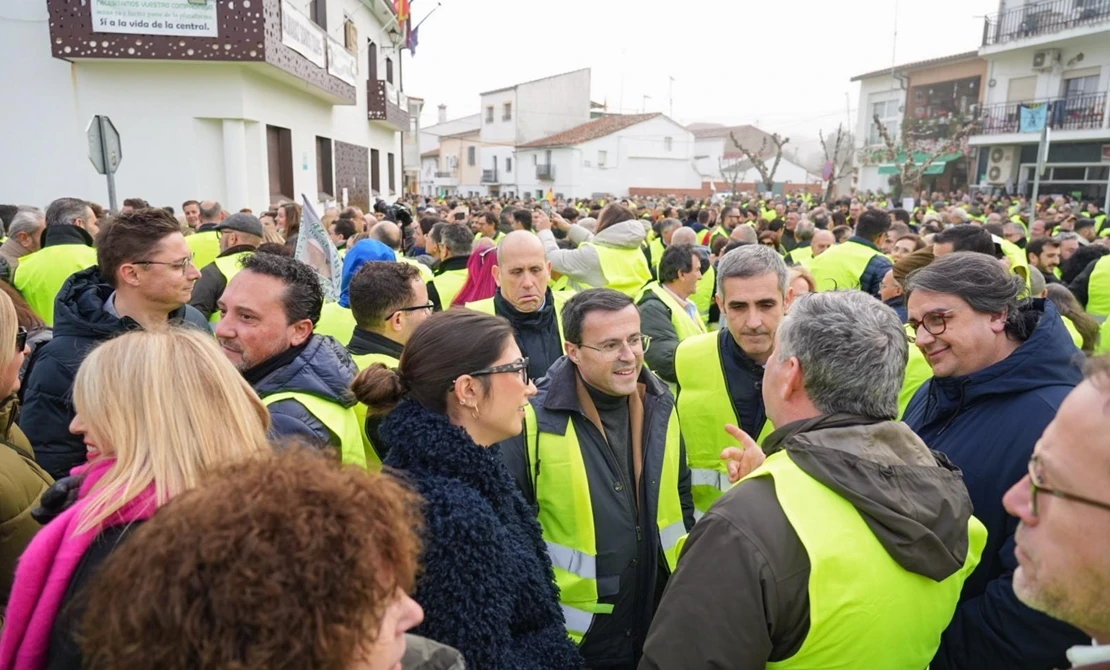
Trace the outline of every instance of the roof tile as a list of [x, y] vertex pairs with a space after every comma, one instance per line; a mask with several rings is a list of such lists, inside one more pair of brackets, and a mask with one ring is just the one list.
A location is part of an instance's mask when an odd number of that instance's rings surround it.
[[605, 116], [551, 136], [520, 145], [520, 148], [535, 148], [576, 145], [588, 141], [603, 137], [640, 123], [662, 116], [660, 112], [646, 114], [618, 115]]

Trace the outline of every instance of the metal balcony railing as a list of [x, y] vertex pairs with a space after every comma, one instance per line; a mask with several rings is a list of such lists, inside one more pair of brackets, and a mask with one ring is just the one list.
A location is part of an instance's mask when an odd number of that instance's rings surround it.
[[1031, 2], [984, 18], [983, 46], [993, 45], [1044, 34], [1053, 33], [1084, 25], [1110, 20], [1110, 0], [1050, 0], [1041, 2]]
[[453, 170], [449, 170], [445, 171], [435, 171], [435, 178], [453, 178], [457, 176], [457, 172]]
[[549, 164], [545, 165], [541, 164], [536, 166], [536, 176], [538, 180], [550, 181], [554, 181], [555, 177], [555, 166]]
[[980, 134], [1021, 133], [1021, 108], [1045, 104], [1049, 105], [1046, 118], [1047, 125], [1054, 130], [1076, 130], [1095, 129], [1103, 127], [1106, 105], [1107, 93], [1099, 93], [1062, 98], [1003, 103], [983, 107]]
[[497, 170], [493, 169], [488, 169], [482, 171], [481, 183], [486, 184], [494, 184], [498, 183], [498, 175]]

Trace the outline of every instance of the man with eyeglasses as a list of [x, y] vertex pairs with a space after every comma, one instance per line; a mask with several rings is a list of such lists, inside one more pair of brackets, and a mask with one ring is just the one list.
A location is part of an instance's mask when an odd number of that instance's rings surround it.
[[552, 365], [526, 409], [523, 435], [502, 444], [501, 454], [527, 500], [535, 508], [554, 567], [568, 633], [578, 643], [587, 668], [635, 668], [664, 583], [676, 565], [680, 539], [694, 523], [689, 477], [674, 401], [664, 383], [644, 368], [643, 355], [651, 340], [642, 334], [639, 314], [630, 297], [611, 289], [591, 289], [573, 296], [563, 311], [566, 356]]
[[[350, 280], [349, 293], [350, 309], [357, 324], [347, 346], [358, 369], [363, 370], [377, 362], [392, 368], [397, 367], [405, 345], [418, 325], [424, 322], [433, 310], [426, 286], [417, 268], [402, 262], [377, 261], [365, 263]], [[364, 443], [367, 448], [368, 463], [379, 466], [385, 455], [377, 432], [383, 417], [375, 416], [367, 419], [367, 408], [360, 402], [356, 407], [356, 414], [363, 429]]]
[[728, 326], [720, 331], [691, 337], [681, 342], [675, 353], [674, 367], [679, 388], [677, 404], [692, 478], [693, 497], [699, 518], [731, 486], [727, 479], [727, 470], [720, 458], [723, 449], [734, 443], [725, 431], [726, 424], [737, 427], [760, 442], [775, 429], [767, 417], [761, 391], [765, 366], [773, 350], [775, 333], [793, 298], [793, 290], [789, 285], [789, 271], [784, 261], [773, 249], [760, 245], [748, 245], [728, 251], [717, 264], [717, 303]]
[[214, 261], [201, 269], [201, 276], [195, 286], [190, 304], [213, 323], [218, 322], [219, 316], [217, 301], [229, 282], [239, 271], [241, 259], [255, 251], [264, 241], [264, 231], [261, 221], [251, 214], [234, 213], [218, 225], [215, 230], [219, 238], [220, 253]]
[[543, 243], [536, 235], [525, 231], [514, 231], [504, 236], [496, 250], [498, 262], [493, 268], [493, 276], [498, 287], [497, 293], [491, 298], [467, 303], [466, 308], [506, 318], [513, 327], [518, 346], [530, 362], [528, 372], [534, 380], [545, 376], [551, 365], [562, 356], [563, 346], [561, 311], [574, 292], [554, 291], [550, 288], [551, 264], [546, 259]]
[[953, 252], [910, 274], [905, 282], [908, 325], [933, 372], [933, 378], [924, 383], [907, 406], [903, 420], [933, 449], [944, 453], [963, 473], [976, 514], [988, 529], [988, 541], [980, 564], [965, 586], [959, 606], [930, 667], [934, 669], [1014, 670], [1064, 667], [1068, 647], [1085, 642], [1083, 633], [1024, 606], [1014, 593], [1014, 538], [1016, 523], [1002, 508], [1003, 493], [1024, 476], [1035, 442], [1055, 416], [1065, 397], [1082, 379], [1075, 362], [1080, 355], [1053, 303], [1043, 300], [1020, 300], [1026, 283], [984, 252]]
[[185, 322], [209, 332], [206, 318], [188, 304], [195, 283], [200, 276], [177, 220], [161, 209], [141, 209], [122, 215], [100, 235], [96, 266], [72, 274], [58, 295], [53, 340], [38, 348], [26, 374], [21, 426], [34, 446], [38, 463], [56, 479], [68, 475], [70, 469], [86, 461], [86, 450], [81, 437], [68, 432], [75, 413], [71, 397], [72, 383], [85, 356], [98, 343], [137, 328], [156, 329], [173, 322]]
[[1104, 437], [1110, 429], [1110, 359], [1104, 357], [1091, 361], [1087, 377], [1066, 399], [1038, 442], [1029, 461], [1028, 473], [1007, 492], [1003, 500], [1006, 510], [1020, 520], [1015, 537], [1017, 567], [1013, 579], [1014, 590], [1020, 600], [1031, 607], [1076, 626], [1094, 641], [1091, 646], [1075, 646], [1066, 653], [1073, 667], [1110, 669], [1110, 617], [1105, 586], [1110, 580], [1110, 566], [1105, 559], [1110, 553], [1110, 498], [1106, 465], [1110, 454]]
[[346, 349], [335, 338], [315, 334], [315, 325], [319, 321], [324, 300], [318, 277], [310, 266], [290, 258], [267, 253], [255, 253], [241, 259], [242, 268], [229, 283], [218, 302], [221, 318], [215, 329], [216, 337], [224, 352], [266, 405], [271, 417], [271, 433], [277, 438], [296, 436], [322, 448], [334, 447], [344, 462], [368, 466], [362, 432], [354, 409], [356, 401], [349, 388], [358, 370]]

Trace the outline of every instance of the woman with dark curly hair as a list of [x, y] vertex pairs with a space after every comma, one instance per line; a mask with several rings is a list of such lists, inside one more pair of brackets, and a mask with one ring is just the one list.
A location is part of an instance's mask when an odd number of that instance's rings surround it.
[[306, 449], [292, 449], [274, 458], [230, 466], [171, 502], [108, 559], [89, 589], [88, 609], [80, 630], [88, 668], [122, 668], [271, 670], [394, 669], [461, 670], [461, 658], [455, 650], [404, 634], [423, 619], [421, 608], [410, 598], [418, 568], [419, 498], [391, 478], [345, 467]]
[[405, 347], [396, 372], [379, 363], [361, 371], [352, 388], [371, 414], [386, 414], [379, 433], [388, 452], [383, 465], [412, 482], [426, 501], [423, 566], [414, 597], [425, 609], [426, 620], [415, 632], [460, 649], [469, 667], [484, 670], [565, 670], [581, 668], [583, 661], [566, 631], [553, 571], [539, 523], [493, 445], [522, 433], [525, 406], [537, 390], [528, 378], [528, 359], [522, 356], [506, 319], [467, 310], [453, 309], [433, 315], [417, 327]]

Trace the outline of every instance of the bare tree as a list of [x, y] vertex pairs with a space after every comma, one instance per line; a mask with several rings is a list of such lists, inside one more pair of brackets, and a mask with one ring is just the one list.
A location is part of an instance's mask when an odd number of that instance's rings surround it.
[[850, 173], [852, 161], [852, 150], [853, 140], [850, 132], [844, 130], [843, 125], [839, 123], [835, 136], [827, 139], [820, 130], [819, 135], [827, 166], [832, 168], [826, 184], [825, 197], [826, 202], [831, 199], [833, 190], [837, 182]]
[[976, 131], [980, 122], [978, 110], [974, 108], [963, 114], [919, 120], [911, 120], [904, 124], [902, 134], [894, 139], [877, 114], [873, 118], [882, 143], [879, 149], [865, 150], [866, 157], [873, 162], [884, 161], [893, 163], [897, 170], [891, 179], [893, 200], [900, 200], [904, 191], [916, 193], [927, 170], [943, 155], [955, 153], [967, 153], [967, 138]]
[[718, 158], [718, 171], [723, 180], [727, 183], [733, 196], [738, 195], [738, 182], [741, 171], [739, 170], [737, 165], [726, 166], [724, 162], [723, 158]]
[[[789, 142], [789, 138], [784, 138], [776, 133], [769, 136], [764, 135], [758, 152], [754, 152], [740, 143], [734, 132], [730, 130], [729, 134], [731, 141], [760, 174], [765, 191], [772, 191], [774, 183], [774, 177], [783, 156], [783, 147]], [[769, 145], [774, 145], [774, 160], [769, 169], [763, 157], [770, 154]]]

